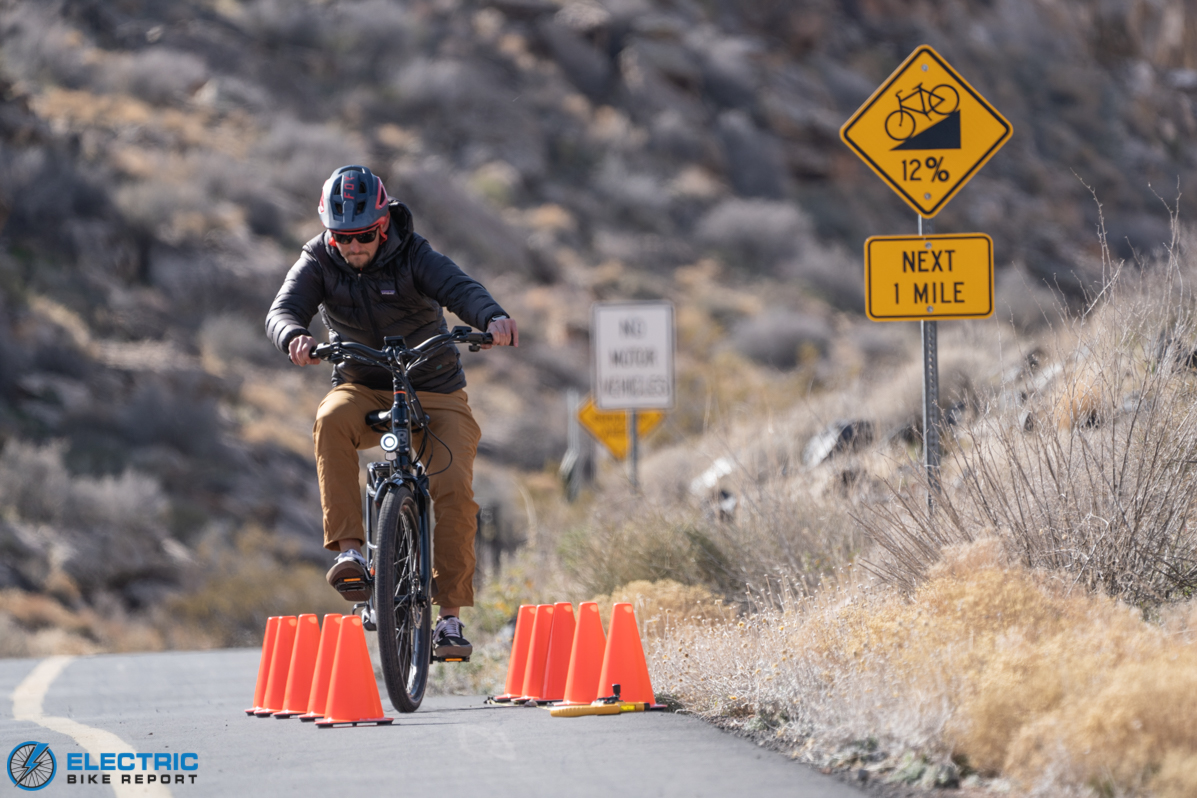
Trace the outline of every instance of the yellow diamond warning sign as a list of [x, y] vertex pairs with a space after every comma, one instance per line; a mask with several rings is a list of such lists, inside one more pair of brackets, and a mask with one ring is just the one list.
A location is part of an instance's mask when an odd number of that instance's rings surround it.
[[841, 138], [920, 215], [933, 218], [1012, 135], [1012, 126], [932, 48], [924, 45], [916, 49], [841, 128]]
[[[576, 414], [580, 422], [599, 442], [606, 446], [616, 460], [622, 460], [627, 456], [630, 445], [629, 425], [630, 411], [605, 411], [598, 409], [592, 397], [588, 397]], [[660, 411], [642, 410], [637, 413], [637, 436], [642, 439], [657, 427], [664, 419], [666, 414]]]
[[868, 238], [865, 243], [865, 287], [867, 316], [874, 321], [893, 321], [988, 318], [994, 311], [993, 241], [987, 234], [959, 234], [915, 236], [881, 236]]

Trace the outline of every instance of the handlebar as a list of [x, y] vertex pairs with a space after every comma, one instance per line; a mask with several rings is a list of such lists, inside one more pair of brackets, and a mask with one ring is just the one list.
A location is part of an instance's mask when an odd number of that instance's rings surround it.
[[405, 348], [402, 338], [386, 339], [387, 345], [382, 351], [356, 342], [341, 342], [321, 344], [310, 350], [310, 356], [324, 360], [338, 359], [347, 355], [359, 360], [367, 359], [381, 365], [399, 361], [409, 361], [406, 367], [411, 368], [423, 359], [442, 347], [452, 343], [467, 343], [470, 351], [479, 351], [481, 345], [493, 345], [493, 334], [484, 332], [477, 332], [468, 327], [460, 326], [454, 328], [451, 332], [435, 336], [411, 348]]

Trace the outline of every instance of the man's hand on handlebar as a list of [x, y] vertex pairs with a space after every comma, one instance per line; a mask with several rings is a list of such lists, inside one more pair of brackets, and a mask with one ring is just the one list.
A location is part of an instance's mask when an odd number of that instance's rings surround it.
[[[507, 318], [491, 320], [486, 331], [492, 334], [494, 345], [503, 346], [518, 346], [518, 328], [514, 319]], [[482, 345], [481, 349], [490, 349], [491, 345]]]
[[288, 349], [290, 360], [295, 364], [301, 366], [315, 365], [321, 363], [320, 359], [316, 358], [312, 356], [312, 350], [317, 344], [316, 340], [311, 336], [307, 335], [299, 335], [292, 339], [289, 344]]

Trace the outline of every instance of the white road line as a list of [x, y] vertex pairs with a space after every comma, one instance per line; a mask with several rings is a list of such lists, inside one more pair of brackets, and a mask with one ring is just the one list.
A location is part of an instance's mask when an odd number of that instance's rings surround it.
[[[15, 720], [31, 722], [72, 738], [84, 749], [98, 759], [100, 753], [137, 753], [135, 749], [111, 732], [86, 726], [69, 718], [48, 716], [43, 713], [43, 701], [52, 683], [75, 658], [71, 656], [53, 656], [41, 661], [12, 692], [13, 714]], [[171, 798], [171, 791], [164, 785], [157, 784], [143, 785], [114, 784], [110, 785], [118, 798], [132, 797]]]

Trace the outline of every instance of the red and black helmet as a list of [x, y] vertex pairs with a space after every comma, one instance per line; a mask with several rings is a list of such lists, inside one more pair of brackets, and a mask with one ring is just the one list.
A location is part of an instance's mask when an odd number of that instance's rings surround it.
[[364, 166], [350, 165], [337, 168], [323, 185], [318, 211], [321, 221], [327, 229], [335, 231], [359, 230], [373, 226], [388, 215], [389, 197], [381, 179]]

